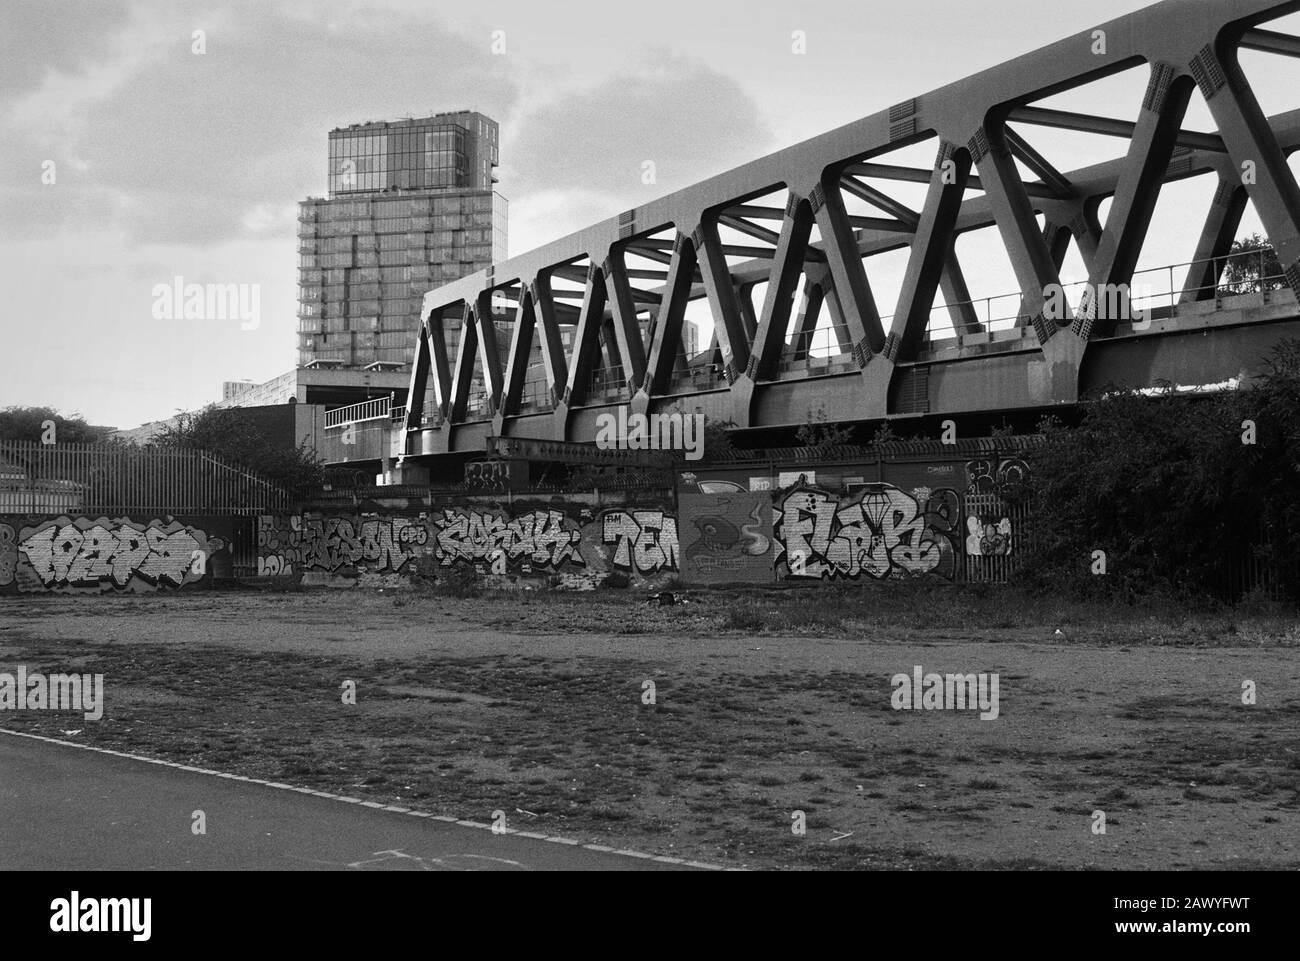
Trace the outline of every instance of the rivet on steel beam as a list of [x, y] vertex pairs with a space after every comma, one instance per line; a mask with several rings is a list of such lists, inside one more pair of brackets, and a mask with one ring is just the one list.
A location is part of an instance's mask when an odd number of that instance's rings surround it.
[[1056, 332], [1058, 328], [1055, 324], [1049, 324], [1042, 313], [1038, 313], [1032, 319], [1031, 324], [1039, 341], [1040, 345], [1045, 345]]
[[825, 204], [826, 196], [824, 188], [822, 184], [818, 183], [813, 189], [810, 194], [809, 199], [810, 206], [813, 214], [816, 215]]
[[891, 331], [886, 339], [882, 353], [885, 358], [891, 362], [895, 360], [899, 351], [900, 339], [896, 332]]
[[948, 141], [941, 141], [934, 166], [936, 170], [942, 170], [946, 161], [951, 158], [956, 149], [956, 145]]
[[1165, 62], [1160, 62], [1153, 65], [1143, 104], [1143, 109], [1158, 113], [1162, 111], [1177, 71], [1172, 64]]
[[1210, 101], [1226, 84], [1226, 77], [1211, 45], [1207, 44], [1190, 63], [1191, 72], [1201, 90], [1205, 100]]
[[895, 105], [889, 109], [889, 119], [892, 124], [912, 116], [917, 110], [918, 103], [916, 97]]

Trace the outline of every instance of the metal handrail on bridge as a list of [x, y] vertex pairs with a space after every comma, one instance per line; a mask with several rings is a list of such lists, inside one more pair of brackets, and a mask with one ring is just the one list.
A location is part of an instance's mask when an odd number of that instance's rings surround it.
[[[1198, 296], [1207, 291], [1215, 291], [1218, 297], [1235, 296], [1260, 290], [1277, 290], [1287, 286], [1285, 274], [1277, 263], [1273, 246], [1265, 246], [1232, 254], [1145, 269], [1134, 273], [1132, 281], [1126, 285], [1129, 292], [1129, 307], [1134, 315], [1159, 307], [1175, 311], [1180, 304], [1211, 298]], [[927, 328], [927, 335], [935, 331], [933, 315], [967, 307], [974, 309], [975, 319], [988, 331], [995, 329], [995, 325], [1013, 326], [1022, 320], [1020, 291], [975, 300], [937, 305], [931, 309], [932, 324]], [[1208, 264], [1215, 264], [1215, 283], [1198, 285], [1175, 283], [1175, 272], [1186, 269], [1188, 277], [1193, 269]], [[1067, 300], [1074, 310], [1078, 308], [1083, 291], [1091, 285], [1090, 280], [1061, 284]], [[1225, 282], [1221, 279], [1229, 262], [1254, 263], [1254, 271], [1245, 271], [1245, 280]], [[994, 316], [993, 303], [1010, 300], [1015, 306], [1015, 312]], [[1152, 284], [1138, 278], [1167, 276], [1167, 284], [1155, 284], [1156, 289], [1151, 291]], [[886, 327], [893, 316], [881, 318]], [[1269, 264], [1269, 255], [1274, 257], [1274, 264]], [[983, 305], [982, 317], [978, 308]]]
[[391, 395], [325, 411], [324, 426], [326, 430], [342, 427], [346, 425], [391, 418], [393, 409]]

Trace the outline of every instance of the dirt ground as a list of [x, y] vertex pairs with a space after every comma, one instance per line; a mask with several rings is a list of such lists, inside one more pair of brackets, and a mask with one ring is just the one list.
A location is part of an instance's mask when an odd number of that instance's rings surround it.
[[[166, 596], [0, 598], [0, 671], [103, 673], [107, 699], [102, 721], [52, 711], [0, 712], [0, 726], [476, 820], [504, 810], [509, 827], [747, 868], [1298, 868], [1300, 861], [1300, 633], [1294, 620], [1165, 619], [1140, 612], [1108, 619], [1021, 609], [1000, 600], [964, 599], [942, 617], [910, 617], [899, 604], [878, 604], [871, 593], [743, 598], [703, 592], [686, 605], [656, 606], [633, 592], [534, 596], [506, 593], [464, 598], [355, 591], [297, 593], [199, 592]], [[893, 710], [890, 677], [918, 666], [935, 673], [998, 673], [1000, 716], [988, 722], [971, 710]], [[789, 618], [799, 604], [838, 611], [837, 619]], [[356, 682], [356, 706], [342, 703], [345, 681]], [[1245, 680], [1256, 685], [1257, 704], [1241, 703]], [[1105, 834], [1094, 833], [1094, 811], [1105, 812]], [[805, 815], [806, 834], [793, 833], [795, 812]]]

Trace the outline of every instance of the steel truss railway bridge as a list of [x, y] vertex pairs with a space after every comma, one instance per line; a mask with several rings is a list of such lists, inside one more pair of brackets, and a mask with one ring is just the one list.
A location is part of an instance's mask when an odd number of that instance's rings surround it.
[[[1300, 190], [1286, 158], [1300, 146], [1300, 110], [1265, 116], [1238, 59], [1243, 50], [1300, 58], [1300, 39], [1260, 26], [1300, 9], [1300, 0], [1167, 0], [636, 208], [428, 293], [399, 447], [409, 467], [443, 454], [483, 452], [487, 436], [591, 442], [598, 414], [622, 403], [639, 412], [695, 410], [744, 428], [789, 427], [817, 409], [830, 421], [872, 421], [909, 416], [1045, 409], [1070, 404], [1100, 385], [1215, 384], [1249, 371], [1278, 339], [1300, 335]], [[1204, 175], [1217, 177], [1192, 263], [1138, 274], [1137, 267], [1163, 185]], [[955, 250], [959, 236], [986, 228], [1013, 268], [1020, 290], [997, 306], [971, 298]], [[1035, 106], [1036, 102], [1135, 68], [1148, 76], [1137, 119], [1120, 119]], [[1248, 203], [1254, 206], [1276, 255], [1275, 277], [1240, 295], [1220, 285], [1229, 250]], [[1081, 169], [1059, 170], [1018, 130], [1054, 128], [1115, 138], [1121, 155]], [[712, 363], [690, 363], [682, 350], [683, 325], [696, 300], [713, 317]], [[873, 258], [896, 251], [907, 259], [895, 305], [881, 305], [873, 292]], [[1088, 283], [1069, 290], [1069, 312], [1059, 317], [1048, 302], [1072, 241], [1087, 269]], [[1213, 134], [1184, 129], [1188, 107], [1199, 94], [1218, 128]], [[933, 166], [891, 164], [889, 154], [927, 142], [935, 149]], [[1141, 319], [1091, 292], [1130, 284]], [[891, 186], [910, 184], [925, 200], [914, 208], [891, 194]]]

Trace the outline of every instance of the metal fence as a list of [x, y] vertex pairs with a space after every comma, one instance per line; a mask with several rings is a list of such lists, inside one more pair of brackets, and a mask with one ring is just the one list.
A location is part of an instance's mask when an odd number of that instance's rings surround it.
[[289, 494], [279, 486], [239, 466], [200, 450], [118, 444], [45, 444], [29, 441], [0, 440], [0, 514], [94, 513], [99, 514], [255, 514], [270, 510], [285, 510], [290, 504]]
[[959, 551], [963, 563], [959, 564], [958, 579], [965, 582], [1006, 583], [1024, 560], [1024, 556], [1032, 547], [1032, 514], [1028, 505], [1008, 503], [996, 494], [968, 494], [962, 496], [962, 522]]

